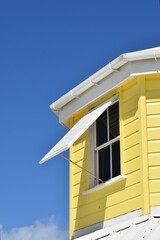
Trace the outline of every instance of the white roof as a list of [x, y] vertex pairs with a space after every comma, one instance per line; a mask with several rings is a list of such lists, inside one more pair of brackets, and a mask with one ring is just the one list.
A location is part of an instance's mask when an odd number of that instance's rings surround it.
[[70, 148], [73, 143], [89, 128], [104, 111], [116, 100], [117, 100], [117, 95], [116, 95], [109, 99], [106, 103], [105, 103], [91, 111], [79, 120], [69, 132], [52, 148], [42, 159], [39, 163], [41, 164], [42, 163], [65, 151]]
[[77, 240], [144, 240], [142, 239], [149, 240], [160, 240], [160, 217], [154, 217], [149, 215], [145, 215], [133, 219], [128, 221], [123, 222], [103, 229], [99, 230], [87, 235], [74, 239]]
[[157, 62], [160, 57], [160, 47], [148, 49], [147, 50], [139, 51], [123, 54], [118, 57], [94, 74], [60, 98], [56, 101], [50, 105], [51, 110], [56, 113], [59, 117], [59, 122], [68, 127], [69, 125], [68, 119], [71, 115], [80, 110], [97, 99], [101, 97], [118, 86], [123, 82], [132, 76], [135, 75], [151, 73], [160, 72], [160, 64]]

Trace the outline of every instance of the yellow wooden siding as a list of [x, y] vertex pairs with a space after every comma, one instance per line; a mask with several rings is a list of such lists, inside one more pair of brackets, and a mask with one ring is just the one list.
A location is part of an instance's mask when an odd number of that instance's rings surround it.
[[159, 206], [160, 204], [160, 193], [150, 193], [150, 200], [152, 208], [154, 206]]
[[125, 163], [125, 174], [127, 175], [139, 170], [140, 168], [140, 157], [139, 156], [137, 157], [132, 159], [132, 160]]
[[160, 153], [149, 153], [148, 156], [149, 162], [149, 166], [159, 166], [160, 162]]
[[[73, 202], [74, 198], [79, 196], [81, 192], [85, 190], [88, 186], [88, 176], [86, 172], [87, 171], [82, 170], [82, 168], [86, 169], [88, 169], [88, 133], [86, 132], [79, 138], [75, 144], [74, 143], [70, 149], [70, 156], [71, 160], [81, 167], [80, 169], [78, 166], [77, 166], [71, 163], [70, 166], [70, 239], [72, 238], [72, 234], [74, 230], [73, 221], [73, 217], [72, 219], [73, 213]], [[80, 118], [76, 117], [71, 118], [71, 123], [70, 121], [71, 126], [75, 125], [76, 122], [81, 118], [83, 114], [87, 114], [86, 113], [85, 111], [84, 113], [79, 115], [79, 117]]]
[[[80, 229], [126, 213], [138, 209], [142, 208], [143, 213], [148, 213], [149, 205], [152, 207], [160, 205], [160, 124], [160, 74], [155, 75], [141, 76], [130, 80], [117, 90], [105, 96], [92, 105], [71, 118], [71, 126], [72, 126], [93, 107], [95, 107], [116, 93], [119, 92], [120, 116], [120, 127], [121, 163], [121, 172], [123, 175], [127, 175], [127, 180], [121, 184], [96, 191], [87, 195], [81, 193], [89, 188], [89, 177], [87, 172], [74, 165], [70, 164], [70, 225], [71, 237], [73, 232]], [[71, 148], [71, 159], [82, 167], [88, 169], [89, 164], [88, 151], [88, 130]]]
[[129, 212], [134, 211], [134, 210], [139, 208], [140, 207], [141, 197], [139, 196], [134, 198], [133, 198], [116, 205], [109, 207], [104, 211], [104, 210], [96, 212], [95, 214], [95, 212], [91, 215], [84, 217], [80, 219], [73, 220], [73, 225], [75, 230], [77, 227], [77, 225], [79, 229], [83, 228], [85, 226], [89, 226], [102, 221], [102, 219], [108, 219], [108, 215], [112, 218], [116, 217]]
[[153, 129], [153, 125], [151, 128], [148, 128], [148, 139], [151, 141], [155, 140], [159, 140], [160, 138], [160, 127], [154, 127]]
[[[120, 215], [138, 209], [142, 207], [141, 190], [140, 156], [140, 145], [139, 118], [138, 103], [140, 95], [139, 94], [139, 81], [135, 79], [134, 81], [126, 84], [119, 89], [120, 97], [119, 101], [120, 107], [120, 130], [123, 140], [121, 137], [121, 163], [122, 173], [127, 175], [127, 180], [121, 184], [107, 188], [102, 189], [84, 196], [81, 193], [89, 188], [89, 178], [88, 173], [80, 169], [74, 165], [70, 166], [71, 179], [70, 184], [71, 191], [70, 196], [70, 225], [71, 233], [77, 230]], [[82, 167], [87, 169], [88, 165], [88, 135], [87, 132], [71, 147], [71, 159]], [[76, 116], [72, 118], [72, 127], [83, 115], [81, 111], [80, 117]]]
[[159, 193], [160, 189], [160, 179], [158, 178], [159, 179], [150, 180], [150, 193]]
[[134, 159], [139, 156], [140, 156], [140, 145], [138, 142], [137, 144], [132, 146], [126, 150], [123, 150], [124, 154], [124, 163], [125, 163]]
[[[160, 179], [160, 165], [158, 166], [150, 167], [149, 170], [149, 179], [156, 180], [156, 179]], [[160, 192], [160, 189], [159, 190]]]
[[160, 74], [156, 74], [156, 75], [147, 76], [146, 79], [146, 98], [147, 120], [147, 125], [148, 147], [148, 152], [149, 172], [149, 179], [150, 201], [150, 206], [152, 207], [156, 206], [160, 206]]
[[[101, 190], [99, 195], [98, 192], [92, 192], [94, 193], [87, 195], [89, 196], [84, 196], [82, 195], [80, 199], [78, 196], [74, 196], [73, 200], [72, 198], [72, 203], [73, 209], [76, 209], [78, 204], [78, 207], [91, 204], [92, 202], [100, 200], [102, 197], [103, 196], [109, 195], [115, 192], [116, 192], [116, 185], [115, 187], [111, 186], [110, 188], [105, 188]], [[128, 177], [125, 184], [125, 188], [129, 188], [133, 186], [134, 185], [138, 184], [140, 181], [140, 170], [136, 170], [132, 172], [132, 170], [130, 170], [129, 173], [126, 173]], [[124, 184], [121, 184], [122, 189], [124, 188]]]
[[147, 118], [147, 124], [148, 130], [150, 128], [159, 127], [160, 119], [160, 115], [148, 115]]
[[124, 132], [124, 138], [130, 136], [135, 133], [139, 130], [139, 118], [138, 117], [134, 119], [133, 120], [133, 121], [126, 123], [126, 121], [123, 122], [126, 124], [123, 124]]
[[151, 140], [152, 141], [148, 140], [148, 153], [159, 153], [160, 151], [160, 140], [153, 140], [155, 141]]
[[112, 194], [107, 196], [107, 190], [106, 192], [106, 196], [100, 198], [95, 201], [92, 202], [81, 206], [79, 206], [78, 210], [76, 207], [73, 212], [75, 212], [74, 216], [77, 216], [77, 219], [85, 217], [93, 214], [99, 211], [102, 211], [102, 209], [105, 213], [106, 207], [108, 208], [112, 206], [116, 205], [128, 200], [136, 197], [140, 195], [141, 190], [141, 186], [140, 183], [138, 183], [124, 189], [124, 190], [113, 193]]

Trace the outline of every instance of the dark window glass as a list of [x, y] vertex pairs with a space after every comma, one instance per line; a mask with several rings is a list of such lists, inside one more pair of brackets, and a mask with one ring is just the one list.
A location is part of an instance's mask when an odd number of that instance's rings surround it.
[[115, 138], [115, 137], [119, 136], [119, 109], [118, 102], [116, 102], [116, 103], [110, 106], [109, 111], [109, 134], [110, 140]]
[[114, 177], [120, 175], [120, 141], [118, 141], [112, 144], [112, 177]]
[[[107, 147], [102, 147], [102, 149], [98, 150], [98, 170], [99, 178], [105, 181], [117, 176], [120, 175], [120, 142], [119, 140], [115, 142], [117, 136], [118, 138], [119, 134], [119, 103], [117, 102], [112, 105], [103, 113], [101, 115], [97, 120], [96, 123], [96, 147], [98, 147], [105, 143], [106, 143]], [[109, 140], [113, 140], [113, 142], [111, 141]], [[101, 183], [100, 180], [99, 183]]]
[[96, 137], [97, 135], [96, 142], [96, 146], [99, 146], [106, 142], [107, 142], [108, 138], [107, 140], [107, 134], [108, 136], [107, 131], [107, 111], [106, 111], [102, 114], [101, 115], [96, 122]]
[[[107, 147], [103, 149], [99, 150], [99, 178], [103, 180], [104, 181], [106, 181], [110, 179], [111, 178], [110, 171], [110, 146]], [[99, 183], [101, 183], [100, 181]]]

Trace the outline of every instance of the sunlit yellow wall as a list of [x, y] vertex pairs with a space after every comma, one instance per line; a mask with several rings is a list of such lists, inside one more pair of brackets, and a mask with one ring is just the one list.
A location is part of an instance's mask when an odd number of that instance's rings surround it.
[[156, 206], [160, 206], [160, 75], [156, 74], [156, 75], [146, 77], [146, 98], [147, 120], [147, 124], [148, 146], [148, 151], [149, 171], [149, 180], [150, 202], [150, 206], [152, 207]]
[[[82, 195], [82, 192], [89, 189], [89, 178], [88, 173], [71, 164], [70, 167], [70, 237], [72, 238], [73, 232], [80, 229], [124, 214], [141, 208], [143, 214], [149, 214], [149, 201], [153, 207], [160, 202], [160, 166], [157, 168], [160, 154], [160, 142], [159, 138], [160, 134], [160, 84], [157, 88], [157, 78], [151, 75], [148, 77], [142, 76], [132, 78], [116, 90], [85, 109], [81, 113], [77, 114], [71, 118], [71, 127], [92, 108], [98, 105], [116, 93], [119, 93], [120, 119], [121, 158], [121, 174], [127, 176], [127, 180], [119, 184], [114, 185], [86, 195]], [[71, 159], [87, 170], [89, 165], [88, 140], [88, 131], [86, 131], [80, 139], [71, 147], [70, 154]], [[148, 159], [147, 150], [149, 153], [149, 161]], [[150, 180], [148, 185], [148, 176]], [[149, 196], [149, 188], [150, 190], [150, 199]]]

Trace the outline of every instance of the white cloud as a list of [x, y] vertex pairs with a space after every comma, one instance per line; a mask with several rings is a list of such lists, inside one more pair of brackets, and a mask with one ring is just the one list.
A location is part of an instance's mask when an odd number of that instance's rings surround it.
[[5, 231], [2, 226], [1, 228], [2, 230], [2, 240], [68, 240], [68, 235], [67, 231], [61, 230], [56, 223], [53, 216], [46, 221], [39, 220], [35, 221], [33, 225], [16, 228], [11, 229], [10, 231]]

